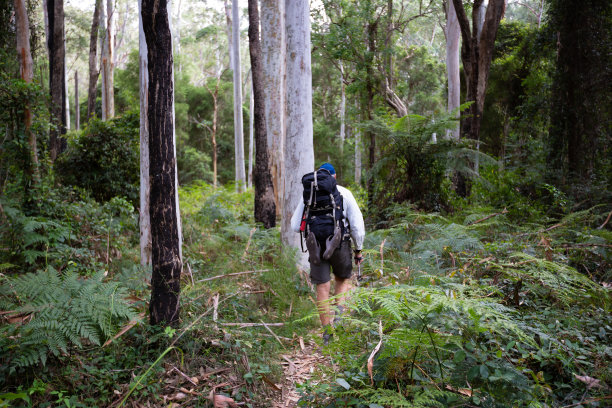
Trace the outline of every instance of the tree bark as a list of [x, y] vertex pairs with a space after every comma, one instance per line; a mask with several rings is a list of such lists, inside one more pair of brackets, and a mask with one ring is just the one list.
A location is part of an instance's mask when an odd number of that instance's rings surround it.
[[[446, 5], [446, 12], [447, 20], [445, 29], [446, 45], [446, 56], [447, 76], [448, 88], [447, 111], [451, 112], [460, 106], [460, 42], [461, 32], [454, 5], [452, 0], [447, 0]], [[459, 122], [456, 128], [448, 131], [446, 136], [451, 139], [458, 140], [460, 136]], [[459, 118], [459, 112], [457, 112], [457, 118]]]
[[74, 78], [75, 86], [75, 130], [79, 130], [80, 128], [80, 114], [79, 97], [78, 76], [78, 72], [75, 68], [75, 74]]
[[254, 143], [254, 104], [253, 83], [252, 85], [253, 78], [251, 73], [251, 82], [249, 102], [249, 144], [248, 151], [249, 149], [248, 160], [247, 188], [251, 188], [253, 181], [253, 165]]
[[149, 132], [150, 186], [150, 210], [152, 241], [152, 289], [150, 307], [150, 322], [154, 325], [165, 324], [178, 325], [179, 314], [180, 279], [182, 267], [180, 244], [180, 215], [176, 200], [177, 182], [174, 137], [172, 36], [170, 28], [168, 4], [167, 0], [142, 0], [142, 20], [147, 48], [147, 57], [149, 79], [147, 120]]
[[[20, 75], [22, 80], [29, 84], [33, 82], [33, 62], [31, 53], [30, 40], [29, 19], [27, 13], [27, 9], [25, 0], [14, 0], [15, 18], [16, 42], [17, 53], [20, 65]], [[32, 113], [28, 104], [24, 110], [24, 121], [25, 133], [28, 139], [29, 150], [30, 154], [30, 162], [27, 170], [30, 180], [38, 181], [38, 166], [37, 143], [36, 134], [31, 131], [32, 121]]]
[[106, 0], [105, 26], [103, 44], [101, 59], [102, 83], [102, 120], [108, 120], [114, 117], [114, 56], [114, 19], [114, 10], [112, 0]]
[[[69, 69], [65, 68], [64, 73], [65, 75], [64, 81], [65, 89], [65, 96], [64, 100], [65, 104], [66, 120], [66, 129], [68, 132], [71, 128], [71, 126], [70, 109], [69, 102], [70, 98], [69, 97], [69, 77], [68, 70]], [[64, 65], [65, 67], [67, 66], [66, 61], [64, 61]], [[65, 46], [65, 38], [64, 40], [64, 48]]]
[[283, 185], [282, 181], [284, 164], [285, 124], [285, 84], [286, 60], [285, 7], [285, 0], [261, 0], [261, 34], [264, 95], [267, 141], [277, 214], [281, 216], [283, 201]]
[[233, 66], [234, 124], [235, 156], [235, 174], [236, 188], [239, 193], [245, 190], [246, 183], [243, 127], [241, 79], [240, 45], [239, 42], [240, 35], [239, 18], [239, 11], [238, 0], [233, 0], [232, 7], [232, 50], [233, 56], [232, 60]]
[[[361, 129], [357, 128], [354, 128], [353, 133], [354, 133], [355, 141], [354, 163], [355, 169], [355, 181], [356, 185], [361, 186], [362, 166], [362, 138]], [[356, 100], [356, 112], [360, 111], [359, 110], [358, 104]]]
[[248, 0], [249, 28], [249, 46], [251, 62], [252, 90], [252, 99], [254, 103], [254, 122], [256, 146], [256, 163], [254, 176], [255, 194], [254, 212], [255, 220], [262, 223], [265, 229], [275, 227], [276, 223], [276, 210], [273, 186], [269, 163], [267, 142], [264, 98], [263, 69], [261, 62], [261, 48], [259, 36], [259, 16], [257, 0]]
[[152, 262], [152, 254], [151, 231], [149, 198], [150, 200], [149, 156], [148, 107], [148, 87], [149, 83], [148, 70], [148, 57], [147, 46], [141, 14], [142, 6], [142, 0], [139, 0], [138, 4], [139, 16], [139, 63], [140, 103], [140, 212], [139, 217], [140, 239], [140, 262], [142, 266], [150, 266]]
[[63, 0], [47, 0], [48, 32], [47, 40], [49, 55], [49, 86], [51, 98], [51, 110], [50, 108], [52, 126], [50, 132], [50, 157], [53, 162], [57, 157], [66, 147], [66, 141], [63, 136], [66, 132], [66, 107], [65, 100], [66, 96], [65, 75], [64, 17], [64, 13]]
[[[286, 58], [286, 140], [284, 146], [283, 195], [281, 237], [284, 243], [299, 250], [300, 246], [300, 236], [291, 230], [290, 222], [292, 214], [302, 197], [303, 187], [300, 182], [303, 174], [313, 171], [314, 167], [312, 108], [312, 80], [309, 2], [305, 0], [286, 0], [285, 4], [286, 16], [286, 41], [287, 47]], [[302, 253], [298, 262], [301, 267], [307, 267], [307, 259]]]
[[99, 73], [97, 66], [97, 47], [100, 18], [100, 10], [102, 6], [102, 0], [96, 0], [94, 8], [94, 12], [92, 20], [92, 24], [90, 34], [89, 68], [88, 102], [87, 107], [87, 116], [88, 120], [92, 118], [95, 112], [96, 93], [96, 89]]
[[346, 114], [346, 94], [345, 83], [344, 68], [342, 62], [343, 61], [339, 61], [339, 66], [341, 75], [340, 80], [341, 93], [340, 108], [340, 156], [343, 161], [345, 156], [343, 156], [344, 150], [344, 144], [346, 137], [346, 128], [345, 124]]

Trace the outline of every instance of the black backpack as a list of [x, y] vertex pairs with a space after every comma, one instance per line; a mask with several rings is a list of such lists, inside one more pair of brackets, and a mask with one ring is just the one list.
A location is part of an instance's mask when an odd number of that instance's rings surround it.
[[326, 239], [333, 235], [337, 226], [341, 228], [342, 236], [344, 236], [343, 207], [343, 200], [342, 196], [338, 190], [336, 180], [327, 169], [319, 169], [314, 172], [308, 173], [302, 176], [304, 208], [300, 230], [305, 237], [311, 232], [313, 233], [324, 250]]

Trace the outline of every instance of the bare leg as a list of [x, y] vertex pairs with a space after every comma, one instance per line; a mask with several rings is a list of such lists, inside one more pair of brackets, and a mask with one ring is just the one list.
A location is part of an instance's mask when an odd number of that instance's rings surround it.
[[324, 327], [330, 324], [331, 319], [330, 314], [329, 293], [331, 285], [330, 282], [321, 284], [317, 284], [316, 288], [317, 296], [317, 306], [322, 326]]
[[343, 305], [345, 300], [345, 296], [346, 292], [350, 289], [350, 280], [348, 279], [338, 278], [340, 277], [335, 276], [335, 294], [338, 298], [337, 299], [337, 304], [339, 305]]

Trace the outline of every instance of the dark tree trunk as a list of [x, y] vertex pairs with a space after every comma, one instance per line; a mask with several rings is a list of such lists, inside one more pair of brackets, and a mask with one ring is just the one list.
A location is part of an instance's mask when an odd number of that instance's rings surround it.
[[60, 153], [66, 148], [66, 141], [63, 136], [66, 132], [66, 112], [65, 59], [64, 24], [64, 13], [63, 0], [47, 0], [48, 24], [48, 34], [49, 68], [50, 72], [49, 79], [49, 84], [51, 100], [51, 110], [50, 108], [52, 126], [50, 132], [50, 152], [51, 160], [54, 161], [59, 153]]
[[92, 118], [95, 112], [96, 91], [96, 87], [99, 75], [99, 72], [96, 61], [98, 37], [100, 17], [100, 9], [102, 6], [102, 0], [96, 0], [91, 29], [90, 36], [89, 67], [88, 105], [87, 106], [87, 118], [88, 120]]
[[[461, 115], [461, 133], [462, 137], [474, 140], [479, 140], [480, 129], [488, 79], [494, 48], [495, 39], [500, 22], [505, 10], [505, 0], [490, 0], [487, 8], [482, 33], [478, 29], [478, 13], [473, 12], [471, 28], [462, 0], [452, 0], [460, 26], [462, 39], [462, 47], [461, 54], [466, 81], [466, 102], [472, 102], [471, 106]], [[458, 194], [464, 197], [470, 194], [470, 185], [463, 174], [456, 175], [455, 188]], [[478, 10], [482, 4], [484, 0], [473, 0], [472, 10]]]
[[150, 321], [152, 325], [168, 324], [176, 326], [179, 320], [180, 279], [182, 267], [179, 234], [179, 216], [176, 199], [176, 176], [173, 113], [173, 70], [172, 41], [166, 0], [142, 0], [142, 18], [148, 51], [148, 71], [149, 75], [148, 104], [150, 179], [150, 212], [152, 243], [152, 289], [150, 305]]
[[248, 0], [249, 29], [248, 29], [252, 76], [254, 103], [254, 122], [256, 153], [254, 178], [255, 192], [254, 214], [256, 222], [262, 222], [265, 228], [271, 228], [275, 226], [276, 218], [276, 207], [268, 154], [263, 84], [263, 68], [261, 62], [261, 47], [259, 35], [259, 14], [257, 0]]
[[[367, 30], [368, 46], [370, 56], [367, 65], [366, 92], [366, 113], [365, 117], [368, 121], [372, 121], [372, 113], [375, 87], [373, 70], [374, 62], [373, 57], [376, 53], [376, 35], [378, 27], [376, 22], [369, 22]], [[374, 187], [372, 173], [373, 168], [376, 161], [376, 136], [374, 132], [369, 129], [365, 131], [365, 138], [369, 140], [369, 152], [368, 171], [367, 186], [368, 200], [374, 200]]]

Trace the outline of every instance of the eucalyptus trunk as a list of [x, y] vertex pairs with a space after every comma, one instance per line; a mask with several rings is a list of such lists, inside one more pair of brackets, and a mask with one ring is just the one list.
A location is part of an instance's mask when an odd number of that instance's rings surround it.
[[[285, 4], [286, 16], [286, 40], [287, 44], [286, 61], [286, 139], [284, 146], [283, 193], [281, 237], [284, 243], [298, 249], [300, 248], [300, 235], [293, 232], [290, 225], [292, 214], [302, 197], [303, 187], [301, 183], [302, 175], [314, 170], [313, 132], [312, 111], [312, 82], [311, 59], [310, 25], [309, 2], [305, 0], [286, 0]], [[302, 254], [299, 260], [300, 267], [307, 267], [306, 257]]]
[[90, 35], [89, 62], [89, 72], [88, 93], [87, 116], [88, 120], [92, 118], [95, 112], [96, 91], [99, 74], [97, 59], [97, 48], [100, 19], [100, 13], [102, 5], [102, 0], [96, 0], [94, 10]]
[[[452, 0], [446, 1], [446, 25], [445, 29], [446, 45], [446, 62], [447, 74], [448, 90], [447, 111], [451, 112], [460, 106], [460, 41], [461, 33], [459, 24]], [[458, 140], [460, 136], [459, 122], [455, 128], [447, 131], [447, 137]], [[459, 112], [457, 112], [457, 118], [459, 118]]]
[[75, 70], [74, 82], [75, 90], [75, 130], [79, 130], [80, 128], [80, 116], [79, 95], [79, 85], [78, 72], [79, 71]]
[[268, 151], [277, 213], [277, 215], [281, 215], [283, 202], [283, 186], [285, 131], [285, 90], [286, 54], [285, 13], [285, 2], [281, 0], [261, 0], [261, 33], [262, 55], [265, 114]]
[[65, 100], [66, 96], [65, 75], [65, 53], [64, 30], [64, 13], [63, 0], [47, 0], [47, 5], [48, 31], [47, 41], [49, 56], [49, 85], [51, 100], [51, 106], [50, 110], [52, 126], [50, 130], [50, 140], [49, 147], [51, 160], [54, 161], [57, 157], [66, 147], [66, 141], [63, 136], [66, 132], [66, 107]]
[[150, 211], [152, 243], [152, 268], [150, 312], [150, 320], [152, 325], [169, 324], [175, 326], [179, 323], [179, 309], [180, 279], [182, 267], [180, 244], [180, 214], [176, 199], [177, 185], [173, 101], [174, 96], [172, 42], [168, 4], [167, 0], [142, 0], [142, 20], [147, 48], [147, 57], [149, 81], [147, 100], [147, 118], [149, 134], [150, 186]]
[[[29, 19], [27, 13], [26, 0], [14, 0], [15, 18], [16, 46], [19, 62], [21, 79], [30, 85], [33, 80], [33, 63], [30, 45], [30, 40]], [[27, 171], [28, 175], [31, 180], [38, 180], [38, 164], [37, 143], [36, 134], [31, 130], [32, 124], [32, 112], [27, 104], [24, 110], [24, 123], [25, 133], [28, 139], [28, 143], [30, 156], [30, 160]]]
[[254, 212], [255, 220], [262, 223], [266, 229], [276, 226], [276, 209], [272, 179], [269, 164], [266, 129], [266, 122], [264, 100], [263, 69], [261, 61], [261, 48], [259, 36], [259, 16], [257, 0], [248, 0], [249, 28], [249, 45], [251, 64], [253, 112], [256, 147], [256, 163], [254, 177], [255, 193]]
[[243, 126], [241, 76], [240, 47], [239, 40], [240, 36], [238, 0], [233, 0], [232, 7], [232, 52], [233, 56], [232, 61], [233, 66], [234, 126], [235, 156], [235, 178], [237, 191], [242, 193], [245, 189], [246, 183]]
[[112, 0], [106, 0], [106, 13], [103, 17], [105, 26], [101, 58], [102, 84], [102, 120], [107, 120], [113, 118], [115, 114], [114, 109], [114, 37], [114, 9]]

